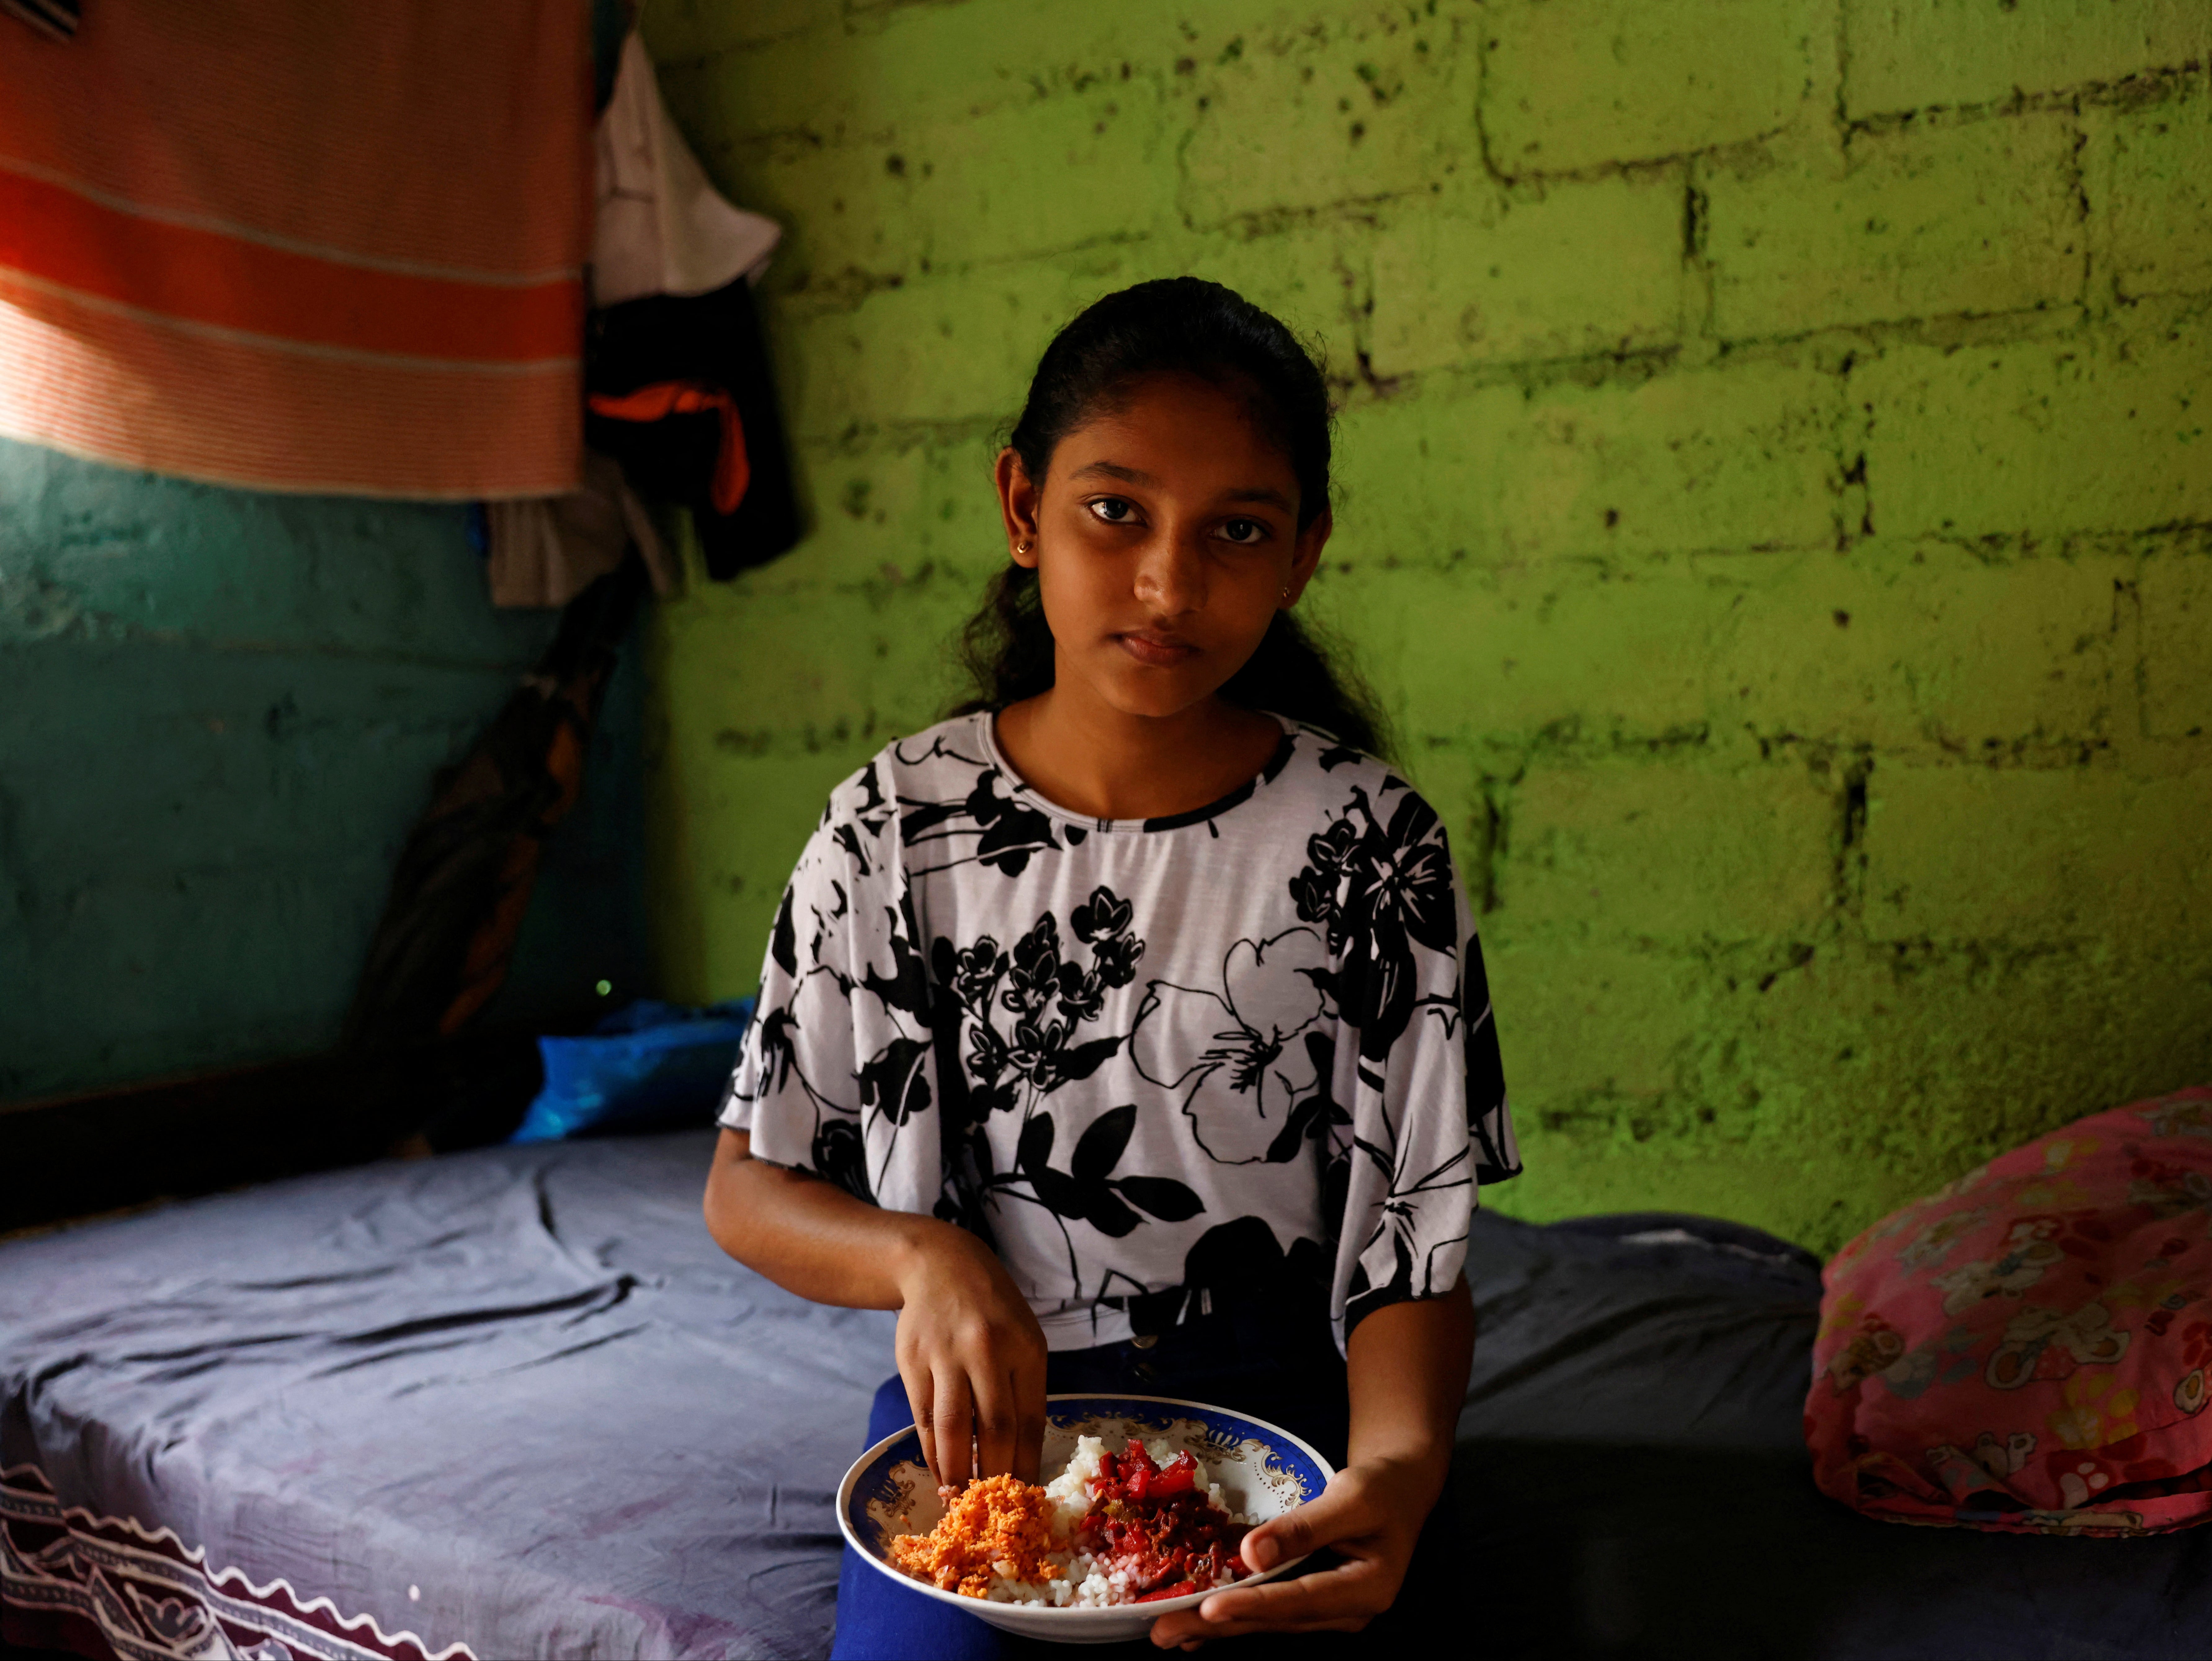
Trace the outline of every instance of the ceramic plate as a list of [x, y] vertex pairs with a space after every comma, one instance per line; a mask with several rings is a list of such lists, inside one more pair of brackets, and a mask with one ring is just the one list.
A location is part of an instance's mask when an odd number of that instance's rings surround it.
[[[1089, 1394], [1049, 1397], [1041, 1467], [1048, 1480], [1065, 1467], [1080, 1435], [1096, 1435], [1117, 1452], [1132, 1435], [1188, 1450], [1205, 1463], [1230, 1508], [1257, 1525], [1317, 1497], [1334, 1472], [1329, 1464], [1301, 1439], [1265, 1421], [1201, 1403], [1173, 1398]], [[922, 1458], [917, 1432], [911, 1426], [868, 1449], [846, 1474], [837, 1496], [839, 1522], [847, 1540], [874, 1567], [923, 1596], [951, 1604], [1001, 1629], [1051, 1641], [1106, 1644], [1141, 1637], [1159, 1616], [1199, 1604], [1208, 1592], [1135, 1605], [1085, 1608], [994, 1603], [945, 1591], [901, 1573], [886, 1561], [888, 1539], [902, 1533], [928, 1533], [944, 1511]], [[1249, 1585], [1283, 1573], [1300, 1559], [1235, 1583]]]

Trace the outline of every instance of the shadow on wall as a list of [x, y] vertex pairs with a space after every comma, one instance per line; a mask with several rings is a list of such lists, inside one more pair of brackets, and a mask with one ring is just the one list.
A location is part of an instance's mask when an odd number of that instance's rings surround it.
[[815, 534], [774, 569], [689, 598], [656, 619], [653, 907], [671, 995], [698, 1001], [750, 991], [777, 894], [829, 786], [892, 735], [933, 719], [949, 690], [944, 641], [1004, 552], [986, 480], [991, 445], [1053, 327], [1109, 288], [1186, 270], [1230, 282], [1320, 338], [1341, 397], [1340, 533], [1316, 591], [1392, 704], [1411, 773], [1442, 809], [1479, 903], [1529, 1173], [1499, 1198], [1534, 1215], [1661, 1205], [1743, 1218], [1822, 1249], [1978, 1158], [2087, 1111], [2212, 1074], [2212, 436], [2201, 406], [2212, 331], [2212, 118], [2202, 8], [2150, 0], [2064, 11], [1808, 0], [1668, 9], [1627, 0], [1504, 0], [1407, 9], [968, 0], [823, 17], [802, 9], [652, 8], [642, 20], [672, 107], [722, 189], [791, 227], [763, 290]]
[[[113, 470], [0, 440], [0, 1099], [33, 1097], [316, 1052], [335, 1041], [398, 848], [440, 767], [458, 757], [550, 640], [555, 614], [494, 612], [458, 507], [255, 494]], [[532, 1026], [589, 1007], [603, 979], [620, 998], [644, 991], [638, 734], [642, 678], [632, 649], [608, 693], [581, 804], [554, 837], [507, 986], [487, 1012], [486, 1025]]]

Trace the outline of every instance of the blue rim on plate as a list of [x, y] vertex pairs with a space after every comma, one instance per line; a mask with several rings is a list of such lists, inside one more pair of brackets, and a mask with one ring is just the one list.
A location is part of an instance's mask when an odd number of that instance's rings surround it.
[[[1132, 1395], [1075, 1394], [1047, 1397], [1047, 1422], [1064, 1430], [1087, 1419], [1113, 1418], [1148, 1432], [1165, 1432], [1177, 1422], [1198, 1424], [1205, 1432], [1205, 1442], [1226, 1452], [1257, 1440], [1266, 1448], [1261, 1466], [1269, 1479], [1294, 1487], [1301, 1505], [1319, 1497], [1334, 1471], [1333, 1466], [1301, 1438], [1263, 1419], [1185, 1399]], [[1048, 1610], [1054, 1617], [1114, 1616], [1126, 1622], [1140, 1607], [1146, 1622], [1200, 1603], [1214, 1590], [1140, 1605], [1121, 1604], [1091, 1608], [989, 1603], [940, 1589], [899, 1572], [866, 1543], [875, 1528], [866, 1512], [871, 1502], [894, 1506], [902, 1496], [894, 1468], [923, 1464], [917, 1431], [911, 1424], [868, 1449], [846, 1474], [837, 1498], [839, 1527], [848, 1543], [873, 1567], [918, 1592], [980, 1615], [985, 1610]], [[1235, 1582], [1240, 1588], [1278, 1577], [1304, 1561], [1297, 1557]]]

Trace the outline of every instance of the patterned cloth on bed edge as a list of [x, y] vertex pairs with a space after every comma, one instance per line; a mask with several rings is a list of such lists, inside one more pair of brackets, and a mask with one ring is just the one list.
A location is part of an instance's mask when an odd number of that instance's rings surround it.
[[303, 1601], [282, 1578], [258, 1587], [236, 1567], [210, 1569], [204, 1551], [186, 1549], [167, 1528], [150, 1532], [132, 1519], [97, 1516], [79, 1507], [64, 1507], [36, 1466], [0, 1470], [0, 1635], [8, 1644], [145, 1661], [475, 1661], [473, 1652], [459, 1643], [434, 1652], [412, 1632], [387, 1635], [367, 1616], [343, 1618], [326, 1597]]
[[2212, 1515], [2212, 1416], [2203, 1416], [2212, 1342], [2212, 1088], [2192, 1088], [2086, 1118], [1990, 1162], [1876, 1224], [1830, 1263], [1804, 1426], [1820, 1487], [1832, 1497], [1883, 1520], [2017, 1532], [2136, 1534], [2187, 1527]]

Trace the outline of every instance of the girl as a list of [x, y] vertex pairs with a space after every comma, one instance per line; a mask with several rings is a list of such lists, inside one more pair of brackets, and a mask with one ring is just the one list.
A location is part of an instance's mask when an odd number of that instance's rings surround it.
[[[1322, 375], [1283, 324], [1224, 288], [1189, 278], [1140, 284], [1092, 305], [1050, 343], [995, 475], [1012, 558], [966, 637], [980, 694], [947, 722], [891, 744], [834, 793], [776, 915], [758, 1009], [728, 1094], [705, 1209], [730, 1254], [805, 1298], [897, 1312], [896, 1374], [878, 1393], [871, 1441], [913, 1422], [940, 1483], [1008, 1471], [1036, 1481], [1047, 1391], [1106, 1391], [1197, 1398], [1273, 1419], [1310, 1440], [1340, 1469], [1320, 1500], [1251, 1532], [1243, 1550], [1255, 1570], [1327, 1546], [1301, 1577], [1223, 1591], [1152, 1628], [1162, 1646], [1255, 1631], [1358, 1630], [1391, 1607], [1414, 1557], [1447, 1549], [1428, 1519], [1443, 1486], [1470, 1361], [1473, 1316], [1461, 1272], [1476, 1187], [1518, 1170], [1480, 959], [1437, 815], [1380, 760], [1375, 724], [1291, 617], [1328, 537], [1329, 416]], [[838, 1597], [837, 1657], [1006, 1655], [1017, 1643], [848, 1558]], [[1443, 1556], [1413, 1590], [1445, 1591], [1462, 1571]]]

